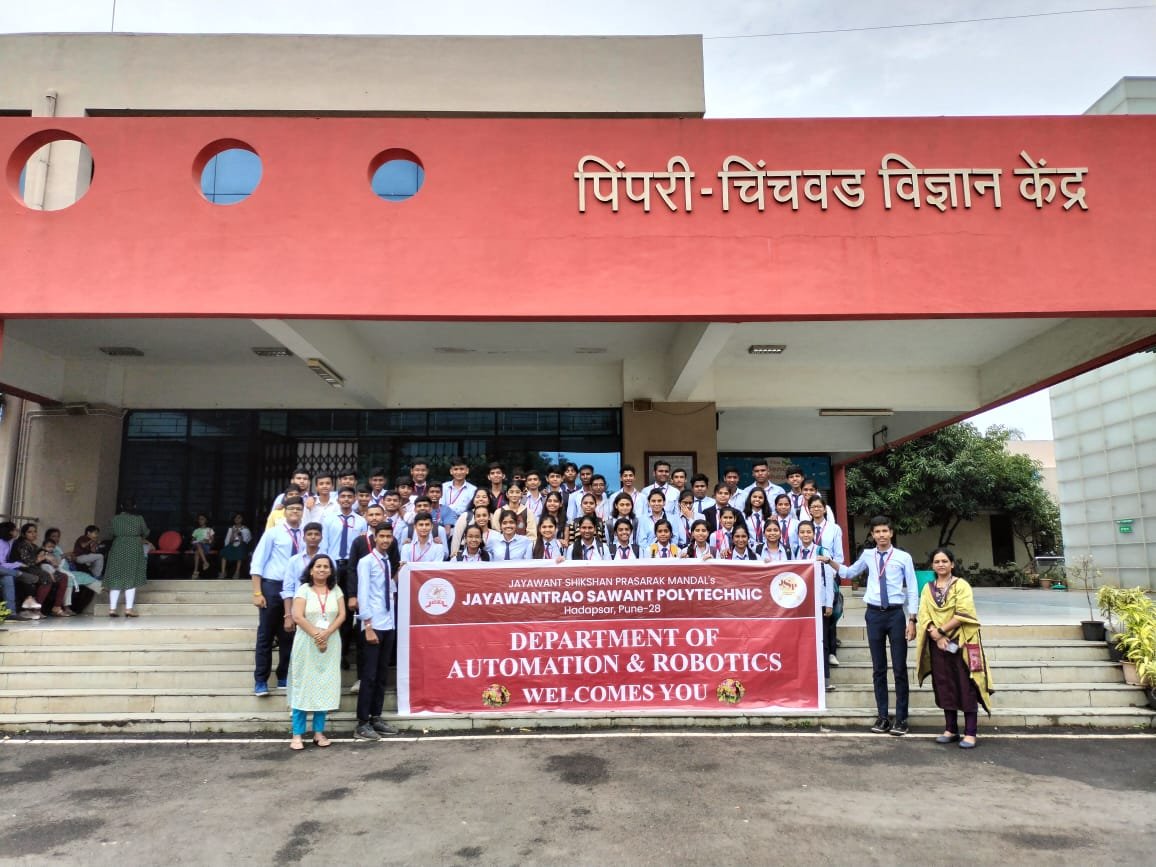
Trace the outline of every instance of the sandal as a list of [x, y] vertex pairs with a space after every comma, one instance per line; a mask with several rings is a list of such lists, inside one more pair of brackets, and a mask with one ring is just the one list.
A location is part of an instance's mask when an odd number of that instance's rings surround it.
[[300, 736], [294, 735], [291, 740], [290, 749], [296, 751], [300, 751], [305, 749], [305, 747]]
[[313, 740], [314, 745], [320, 748], [326, 748], [330, 746], [332, 741], [322, 734], [315, 734], [312, 740]]

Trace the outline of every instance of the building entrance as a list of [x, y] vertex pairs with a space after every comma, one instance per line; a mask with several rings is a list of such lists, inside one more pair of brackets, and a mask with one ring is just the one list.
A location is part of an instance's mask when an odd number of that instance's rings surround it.
[[564, 460], [590, 464], [607, 476], [610, 489], [616, 487], [622, 444], [620, 409], [597, 409], [344, 411], [318, 410], [260, 411], [131, 411], [125, 419], [118, 497], [133, 498], [153, 531], [191, 527], [196, 514], [204, 512], [222, 533], [234, 512], [241, 512], [254, 528], [262, 527], [270, 505], [299, 466], [315, 474], [353, 469], [364, 480], [371, 468], [382, 467], [391, 481], [420, 456], [428, 461], [431, 479], [445, 480], [452, 457], [462, 455], [471, 467], [470, 479], [484, 484], [487, 464], [501, 461], [510, 476], [516, 468], [539, 468]]

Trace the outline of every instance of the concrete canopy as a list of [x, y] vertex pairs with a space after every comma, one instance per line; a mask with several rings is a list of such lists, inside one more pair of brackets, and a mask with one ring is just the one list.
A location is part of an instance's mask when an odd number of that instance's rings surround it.
[[[609, 407], [640, 399], [713, 403], [719, 413], [719, 449], [743, 450], [765, 448], [769, 434], [777, 448], [854, 455], [1003, 401], [1156, 339], [1156, 318], [871, 320], [859, 322], [655, 323], [619, 322], [482, 322], [283, 319], [11, 319], [5, 325], [0, 383], [54, 402], [133, 408], [322, 408], [377, 409], [444, 406]], [[307, 358], [320, 358], [345, 381], [340, 389], [329, 386], [304, 364]], [[819, 409], [887, 409], [891, 415], [819, 417]], [[140, 357], [109, 357], [101, 347], [139, 349]], [[780, 354], [751, 355], [750, 345], [785, 345]], [[287, 348], [289, 357], [258, 357], [253, 349]]]

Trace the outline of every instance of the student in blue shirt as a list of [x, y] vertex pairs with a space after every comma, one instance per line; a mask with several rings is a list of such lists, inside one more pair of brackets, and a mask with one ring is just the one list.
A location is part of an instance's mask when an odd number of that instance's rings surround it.
[[[867, 580], [864, 598], [866, 605], [866, 630], [872, 662], [874, 691], [878, 715], [871, 731], [899, 736], [908, 734], [909, 686], [907, 668], [907, 642], [915, 638], [915, 627], [918, 611], [917, 579], [911, 555], [891, 545], [893, 532], [890, 518], [878, 515], [869, 523], [876, 548], [864, 550], [856, 563], [850, 567], [838, 566], [839, 578], [851, 578], [867, 573]], [[896, 696], [896, 717], [893, 725], [888, 714], [887, 651], [889, 643]], [[831, 565], [835, 565], [831, 557], [825, 554], [821, 559]]]
[[362, 644], [359, 665], [360, 688], [357, 705], [357, 723], [353, 737], [358, 740], [378, 740], [384, 734], [396, 734], [397, 730], [382, 720], [387, 672], [395, 637], [397, 585], [394, 576], [396, 564], [391, 558], [391, 549], [394, 543], [392, 527], [383, 522], [374, 532], [374, 549], [357, 564], [358, 578], [359, 619]]
[[517, 533], [518, 526], [517, 518], [513, 512], [508, 510], [501, 510], [498, 516], [500, 536], [491, 540], [490, 553], [492, 561], [523, 560], [531, 558], [533, 543], [528, 537]]
[[611, 547], [611, 559], [640, 559], [639, 546], [632, 542], [633, 532], [633, 525], [627, 518], [619, 518], [614, 525], [615, 540]]
[[282, 504], [284, 511], [284, 522], [265, 531], [255, 548], [250, 569], [253, 587], [253, 603], [258, 609], [259, 617], [255, 651], [254, 694], [261, 697], [269, 695], [268, 682], [272, 666], [272, 642], [276, 636], [280, 650], [276, 673], [278, 688], [286, 689], [294, 630], [292, 604], [300, 572], [295, 569], [294, 557], [306, 549], [301, 522], [304, 512], [304, 501], [299, 497], [286, 497]]

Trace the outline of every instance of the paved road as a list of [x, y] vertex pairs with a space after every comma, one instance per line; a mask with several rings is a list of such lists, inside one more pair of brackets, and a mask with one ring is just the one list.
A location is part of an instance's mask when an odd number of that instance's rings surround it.
[[410, 864], [1022, 864], [1152, 864], [1156, 857], [1156, 739], [988, 739], [972, 753], [934, 745], [926, 736], [714, 736], [429, 738], [373, 744], [343, 743], [294, 755], [283, 742], [190, 744], [161, 743], [0, 744], [0, 861], [35, 863], [56, 859], [93, 864], [249, 863]]

